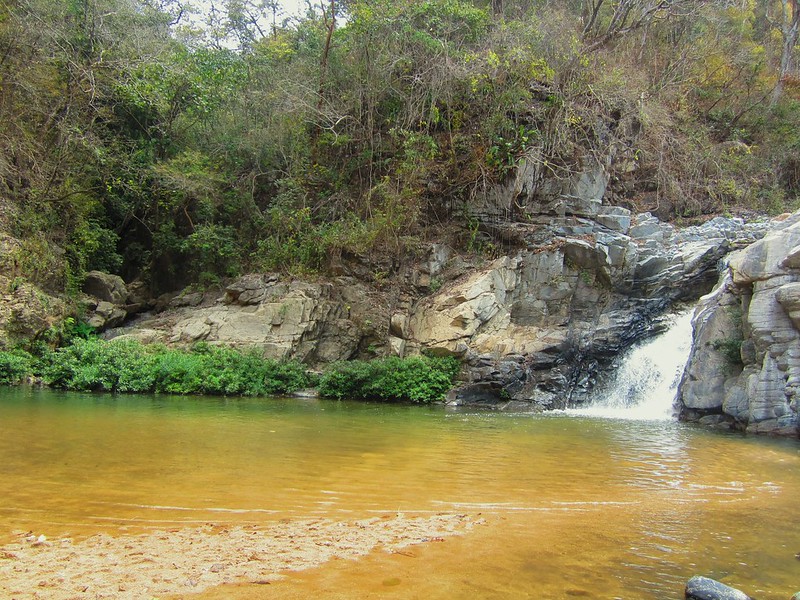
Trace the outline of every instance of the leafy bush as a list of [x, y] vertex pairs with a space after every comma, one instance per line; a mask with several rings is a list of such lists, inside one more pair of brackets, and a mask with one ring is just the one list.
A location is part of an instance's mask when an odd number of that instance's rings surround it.
[[312, 384], [312, 379], [301, 363], [294, 361], [279, 362], [266, 360], [256, 351], [241, 352], [228, 347], [216, 347], [201, 343], [194, 348], [193, 355], [202, 359], [204, 376], [201, 387], [202, 393], [209, 394], [226, 394], [256, 396], [290, 392]]
[[122, 340], [76, 339], [69, 345], [43, 358], [41, 376], [47, 384], [65, 389], [86, 391], [99, 390], [118, 392], [160, 392], [184, 394], [237, 395], [251, 396], [288, 393], [310, 384], [312, 380], [300, 363], [270, 361], [254, 351], [242, 352], [232, 349], [199, 344], [190, 352], [168, 348], [158, 345], [144, 345], [134, 340]]
[[319, 390], [320, 396], [339, 399], [349, 398], [354, 399], [363, 399], [367, 397], [363, 392], [376, 370], [379, 361], [368, 362], [364, 361], [349, 361], [345, 362], [338, 362], [331, 365], [320, 378]]
[[460, 368], [459, 362], [455, 358], [413, 357], [405, 359], [390, 358], [368, 362], [356, 361], [335, 363], [322, 375], [319, 388], [320, 394], [324, 397], [390, 401], [408, 401], [422, 403], [428, 403], [442, 399], [446, 392], [451, 388]]
[[33, 374], [33, 366], [34, 360], [31, 355], [23, 351], [2, 351], [0, 354], [0, 384], [17, 384]]
[[742, 366], [741, 350], [743, 339], [740, 337], [733, 337], [719, 340], [715, 340], [712, 344], [713, 349], [721, 353], [729, 365], [734, 366]]

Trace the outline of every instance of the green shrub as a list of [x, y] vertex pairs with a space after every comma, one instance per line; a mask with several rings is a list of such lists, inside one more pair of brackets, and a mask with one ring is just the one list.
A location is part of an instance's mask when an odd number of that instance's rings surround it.
[[288, 393], [309, 385], [312, 381], [302, 364], [295, 362], [278, 362], [265, 359], [257, 351], [241, 352], [235, 349], [198, 344], [192, 351], [170, 349], [160, 345], [145, 345], [133, 340], [76, 339], [69, 345], [42, 358], [41, 376], [47, 384], [65, 389], [87, 391], [97, 390], [133, 393], [161, 392], [181, 394], [244, 395], [253, 396]]
[[320, 379], [319, 390], [320, 396], [339, 399], [362, 399], [367, 398], [363, 391], [375, 373], [379, 361], [368, 362], [364, 361], [336, 362], [329, 366]]
[[420, 403], [428, 403], [442, 399], [452, 386], [461, 366], [455, 358], [412, 357], [406, 359], [390, 358], [368, 362], [356, 361], [335, 363], [322, 375], [319, 387], [320, 394], [324, 397], [388, 401], [408, 401]]
[[204, 379], [201, 385], [201, 392], [207, 394], [222, 394], [255, 396], [288, 393], [309, 385], [311, 380], [302, 364], [295, 361], [278, 362], [264, 359], [257, 350], [242, 352], [226, 347], [215, 347], [200, 343], [194, 350], [194, 355], [201, 358]]
[[33, 374], [33, 368], [34, 360], [32, 356], [26, 352], [19, 350], [13, 351], [0, 351], [0, 384], [18, 384]]
[[146, 347], [133, 340], [117, 340], [109, 342], [95, 338], [76, 338], [68, 345], [42, 358], [41, 375], [47, 385], [68, 389], [86, 391], [98, 390], [107, 391], [127, 391], [134, 392], [152, 390], [154, 355]]
[[735, 338], [728, 338], [720, 340], [715, 340], [712, 344], [713, 349], [721, 353], [729, 365], [734, 366], [742, 366], [741, 349], [743, 340], [740, 336]]
[[188, 353], [174, 350], [167, 350], [159, 355], [154, 366], [155, 376], [155, 391], [180, 394], [198, 394], [203, 393], [203, 381], [202, 358]]

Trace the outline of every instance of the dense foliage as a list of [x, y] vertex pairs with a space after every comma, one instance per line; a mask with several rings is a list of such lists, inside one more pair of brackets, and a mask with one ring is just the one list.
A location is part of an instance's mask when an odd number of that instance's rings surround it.
[[0, 351], [0, 384], [5, 385], [16, 385], [33, 375], [35, 360], [31, 355], [23, 351], [18, 350], [9, 352], [5, 351]]
[[234, 395], [259, 396], [289, 393], [312, 384], [315, 380], [300, 363], [291, 361], [279, 362], [267, 360], [255, 351], [242, 352], [229, 348], [198, 344], [190, 351], [170, 349], [160, 345], [143, 345], [133, 340], [113, 340], [108, 342], [95, 338], [76, 338], [69, 344], [38, 359], [22, 352], [0, 352], [0, 383], [17, 383], [28, 377], [40, 377], [47, 385], [70, 390], [139, 393], [161, 392], [180, 394]]
[[261, 396], [286, 394], [318, 383], [322, 397], [362, 400], [428, 402], [441, 400], [453, 384], [461, 366], [455, 358], [416, 357], [334, 363], [318, 378], [297, 361], [275, 361], [265, 359], [260, 353], [198, 343], [189, 351], [168, 348], [157, 344], [145, 345], [133, 340], [103, 340], [93, 337], [84, 338], [76, 337], [67, 345], [38, 357], [20, 350], [0, 352], [0, 384], [19, 384], [27, 379], [38, 378], [48, 385], [68, 390], [131, 393], [155, 393]]
[[442, 400], [453, 385], [460, 368], [458, 361], [451, 357], [414, 357], [403, 359], [393, 357], [380, 360], [342, 362], [331, 365], [321, 377], [319, 387], [320, 394], [324, 397], [385, 401], [400, 401], [426, 403]]
[[0, 227], [23, 241], [14, 258], [18, 274], [56, 291], [77, 287], [86, 269], [99, 268], [146, 281], [155, 293], [196, 281], [207, 282], [248, 269], [323, 271], [341, 255], [400, 255], [431, 226], [451, 222], [470, 246], [470, 201], [493, 183], [502, 182], [526, 153], [549, 178], [561, 179], [613, 145], [617, 159], [609, 200], [666, 217], [688, 217], [743, 208], [778, 212], [795, 205], [800, 185], [800, 81], [796, 74], [797, 0], [700, 1], [598, 0], [351, 0], [319, 4], [302, 18], [282, 21], [279, 3], [227, 0], [217, 4], [205, 27], [188, 20], [182, 3], [139, 0], [0, 0]]

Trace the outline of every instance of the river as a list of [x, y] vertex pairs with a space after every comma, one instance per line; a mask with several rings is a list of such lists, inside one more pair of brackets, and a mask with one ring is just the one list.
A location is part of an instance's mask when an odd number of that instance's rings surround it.
[[0, 395], [0, 534], [8, 542], [14, 530], [81, 537], [100, 532], [119, 534], [213, 522], [258, 524], [318, 516], [347, 520], [385, 514], [481, 513], [487, 524], [462, 537], [421, 547], [411, 555], [374, 555], [357, 563], [332, 563], [271, 586], [269, 597], [302, 597], [333, 586], [347, 598], [386, 593], [398, 598], [561, 598], [577, 596], [600, 598], [678, 598], [688, 577], [701, 574], [721, 579], [761, 599], [786, 600], [800, 585], [799, 545], [794, 520], [800, 489], [800, 447], [799, 443], [703, 431], [668, 420], [623, 420], [568, 414], [541, 415], [454, 411], [440, 407], [397, 406], [295, 399], [236, 399], [89, 395], [24, 388], [3, 388]]

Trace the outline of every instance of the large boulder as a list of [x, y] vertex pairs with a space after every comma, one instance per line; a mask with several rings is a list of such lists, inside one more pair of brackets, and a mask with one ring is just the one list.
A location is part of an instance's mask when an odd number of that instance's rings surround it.
[[128, 293], [124, 280], [118, 276], [95, 270], [86, 274], [83, 286], [83, 291], [87, 294], [103, 301], [120, 306], [127, 303]]
[[128, 289], [123, 279], [119, 276], [99, 271], [91, 271], [86, 274], [82, 290], [90, 297], [85, 304], [87, 311], [86, 322], [100, 332], [112, 328], [117, 327], [123, 323], [130, 313], [140, 312], [145, 304], [139, 303], [131, 303]]
[[121, 325], [127, 316], [127, 312], [110, 302], [100, 301], [95, 307], [91, 313], [87, 322], [91, 326], [98, 330], [103, 330]]

